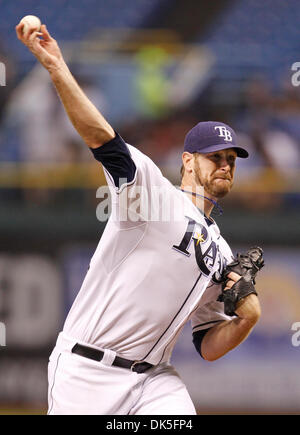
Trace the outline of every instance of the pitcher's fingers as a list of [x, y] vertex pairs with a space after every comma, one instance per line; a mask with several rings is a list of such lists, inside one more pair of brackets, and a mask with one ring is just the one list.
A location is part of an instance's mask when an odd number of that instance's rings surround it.
[[43, 39], [46, 41], [50, 40], [51, 38], [51, 36], [47, 29], [46, 25], [44, 24], [42, 24], [40, 31], [41, 31], [43, 35]]
[[231, 288], [236, 282], [237, 281], [229, 280], [228, 281], [226, 284], [225, 290]]
[[22, 40], [24, 35], [23, 34], [24, 23], [20, 23], [15, 27], [16, 31], [16, 32], [18, 39]]
[[240, 279], [241, 279], [241, 276], [238, 274], [234, 272], [230, 272], [227, 277], [232, 280], [236, 282]]
[[39, 56], [44, 52], [44, 49], [41, 44], [43, 40], [42, 40], [38, 37], [38, 33], [40, 32], [34, 31], [30, 36], [30, 38], [26, 44], [33, 54], [38, 57]]
[[25, 34], [25, 38], [27, 41], [31, 41], [37, 37], [37, 35], [39, 32], [37, 28], [28, 28], [28, 29]]
[[36, 38], [37, 40], [38, 35], [40, 35], [40, 32], [36, 31], [38, 30], [34, 30], [29, 34], [28, 39], [28, 41], [33, 42]]

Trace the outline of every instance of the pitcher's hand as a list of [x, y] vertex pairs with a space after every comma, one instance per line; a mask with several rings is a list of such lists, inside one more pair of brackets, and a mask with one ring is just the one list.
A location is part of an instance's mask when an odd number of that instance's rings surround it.
[[31, 29], [24, 34], [23, 31], [24, 23], [19, 23], [16, 27], [16, 31], [18, 39], [30, 50], [39, 61], [49, 72], [53, 69], [57, 68], [64, 63], [63, 57], [60, 49], [55, 39], [51, 37], [45, 25], [43, 24], [39, 32], [37, 30]]

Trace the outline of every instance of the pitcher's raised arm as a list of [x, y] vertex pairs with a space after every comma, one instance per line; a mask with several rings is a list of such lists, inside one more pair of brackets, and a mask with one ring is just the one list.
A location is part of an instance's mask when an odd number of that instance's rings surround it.
[[24, 23], [19, 23], [16, 28], [18, 38], [33, 54], [49, 73], [52, 81], [55, 87], [67, 113], [73, 125], [86, 144], [91, 148], [97, 148], [115, 137], [115, 133], [113, 129], [94, 105], [88, 98], [80, 87], [71, 73], [64, 59], [57, 42], [50, 34], [44, 24], [41, 27], [40, 32], [33, 28], [23, 33]]

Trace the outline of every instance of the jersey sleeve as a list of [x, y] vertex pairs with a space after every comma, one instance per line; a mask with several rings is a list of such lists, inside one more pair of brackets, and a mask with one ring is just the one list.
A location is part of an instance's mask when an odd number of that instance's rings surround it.
[[148, 221], [151, 208], [151, 199], [153, 199], [153, 191], [158, 188], [166, 192], [170, 189], [171, 184], [162, 174], [159, 168], [155, 165], [153, 161], [136, 148], [126, 143], [117, 132], [116, 137], [109, 142], [96, 149], [91, 149], [95, 159], [102, 163], [106, 179], [112, 195], [112, 204], [114, 215], [119, 217], [123, 221]]
[[192, 332], [194, 333], [198, 331], [209, 329], [218, 323], [222, 321], [228, 320], [232, 320], [234, 317], [229, 316], [224, 313], [224, 303], [216, 301], [211, 301], [196, 310], [191, 319]]
[[197, 351], [203, 359], [203, 357], [201, 349], [202, 341], [205, 335], [210, 328], [214, 326], [220, 322], [233, 319], [234, 317], [227, 316], [224, 312], [224, 303], [216, 301], [218, 295], [221, 291], [221, 285], [215, 285], [210, 286], [209, 290], [210, 292], [210, 301], [200, 307], [196, 310], [191, 318], [191, 322], [193, 339], [193, 343]]
[[132, 183], [135, 179], [137, 168], [127, 145], [117, 132], [115, 138], [99, 147], [91, 150], [96, 160], [102, 163], [107, 183], [111, 186], [118, 192], [122, 187]]

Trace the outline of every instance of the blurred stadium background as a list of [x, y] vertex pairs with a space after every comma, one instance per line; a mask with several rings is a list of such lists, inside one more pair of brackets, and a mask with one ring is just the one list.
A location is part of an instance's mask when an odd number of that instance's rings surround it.
[[291, 326], [300, 320], [300, 224], [300, 87], [292, 86], [292, 63], [299, 61], [299, 33], [300, 9], [298, 0], [223, 0], [207, 1], [185, 0], [97, 0], [8, 1], [0, 0], [0, 61], [6, 66], [6, 86], [0, 87], [0, 321], [6, 326], [6, 346], [0, 347], [0, 413], [44, 413], [46, 408], [47, 382], [46, 374], [48, 357], [71, 303], [79, 289], [90, 259], [105, 225], [96, 219], [97, 188], [105, 182], [101, 170], [68, 122], [47, 75], [16, 37], [14, 27], [25, 14], [39, 15], [59, 43], [74, 75], [92, 100], [125, 139], [149, 155], [175, 184], [179, 183], [180, 156], [185, 133], [199, 120], [218, 120], [230, 123], [239, 134], [240, 143], [250, 148], [251, 158], [239, 163], [235, 188], [230, 196], [222, 202], [225, 214], [215, 219], [235, 252], [257, 243], [265, 249], [266, 263], [258, 282], [263, 311], [261, 320], [248, 340], [224, 358], [213, 363], [204, 362], [194, 351], [189, 325], [184, 331], [175, 350], [173, 362], [186, 382], [199, 413], [300, 413], [299, 346]]

